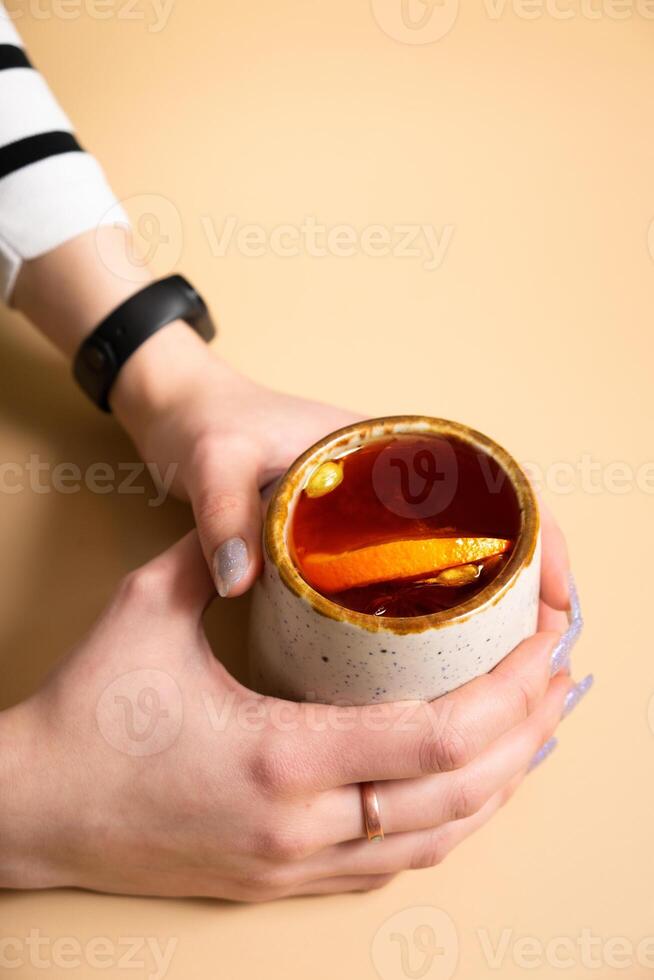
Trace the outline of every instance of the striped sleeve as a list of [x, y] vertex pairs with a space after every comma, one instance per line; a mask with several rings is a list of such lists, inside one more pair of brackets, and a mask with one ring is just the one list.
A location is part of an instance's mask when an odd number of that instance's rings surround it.
[[[32, 66], [9, 16], [0, 2], [0, 296], [9, 302], [22, 262], [39, 256], [75, 237], [108, 221], [107, 214], [111, 208], [111, 223], [117, 220], [116, 200], [97, 161], [79, 145], [69, 121], [40, 75]], [[119, 220], [128, 225], [128, 218], [118, 211]]]

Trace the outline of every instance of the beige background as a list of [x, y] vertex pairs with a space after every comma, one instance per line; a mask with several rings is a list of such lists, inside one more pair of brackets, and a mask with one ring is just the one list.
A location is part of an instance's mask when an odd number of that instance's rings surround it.
[[[528, 972], [514, 960], [516, 937], [579, 937], [586, 926], [605, 943], [620, 936], [634, 944], [654, 933], [653, 865], [651, 839], [653, 733], [647, 709], [654, 690], [651, 653], [652, 472], [636, 486], [637, 469], [652, 459], [652, 327], [654, 268], [647, 235], [654, 212], [654, 146], [651, 117], [654, 24], [633, 4], [558, 5], [574, 14], [563, 20], [553, 8], [529, 20], [534, 7], [469, 0], [446, 36], [424, 44], [455, 8], [437, 5], [424, 31], [401, 28], [399, 0], [176, 1], [162, 30], [149, 0], [137, 2], [12, 5], [32, 56], [73, 118], [84, 143], [96, 152], [135, 220], [154, 212], [168, 240], [154, 250], [157, 271], [181, 267], [207, 295], [223, 327], [218, 347], [238, 366], [275, 387], [337, 401], [373, 414], [416, 411], [458, 419], [487, 431], [521, 459], [548, 468], [550, 483], [586, 455], [599, 465], [594, 493], [576, 470], [568, 492], [544, 492], [567, 532], [588, 625], [575, 654], [575, 674], [597, 673], [596, 690], [560, 731], [560, 748], [498, 817], [435, 870], [406, 874], [381, 893], [244, 907], [209, 902], [129, 899], [68, 892], [0, 896], [0, 934], [24, 938], [32, 928], [54, 937], [137, 936], [177, 940], [169, 980], [220, 978], [460, 978], [544, 976], [643, 977], [652, 972], [636, 962], [621, 971], [595, 946], [596, 970], [577, 957], [567, 972], [551, 962]], [[118, 576], [174, 541], [191, 522], [183, 504], [149, 508], [145, 496], [25, 493], [3, 496], [0, 512], [3, 576], [0, 611], [3, 705], [24, 697], [97, 614]], [[4, 316], [0, 380], [0, 442], [3, 460], [125, 461], [136, 458], [114, 422], [95, 413], [73, 389], [61, 360], [23, 322]], [[227, 216], [270, 229], [312, 216], [325, 225], [428, 224], [454, 231], [440, 269], [427, 270], [422, 257], [249, 256], [233, 246], [223, 256], [212, 254], [206, 226], [220, 234]], [[419, 951], [403, 968], [396, 932], [407, 937], [434, 913], [447, 951], [425, 973]], [[222, 634], [220, 654], [238, 670], [247, 602], [212, 613], [212, 632]], [[147, 977], [152, 965], [144, 969], [13, 969], [13, 977]], [[493, 944], [508, 930], [502, 971], [492, 970], [478, 932], [486, 930]], [[442, 924], [451, 919], [458, 935], [459, 965], [454, 974], [457, 945]]]

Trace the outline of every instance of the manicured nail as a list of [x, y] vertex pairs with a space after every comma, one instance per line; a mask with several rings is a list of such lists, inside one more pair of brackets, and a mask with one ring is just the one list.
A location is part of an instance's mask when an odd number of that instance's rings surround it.
[[214, 555], [214, 575], [218, 592], [221, 597], [227, 597], [247, 572], [249, 561], [246, 543], [242, 538], [235, 537], [229, 539], [221, 544]]
[[553, 737], [544, 743], [534, 756], [527, 771], [530, 772], [540, 765], [553, 752], [559, 741]]
[[584, 623], [579, 598], [578, 592], [573, 574], [570, 571], [568, 579], [569, 581], [570, 607], [568, 614], [569, 623], [578, 623], [582, 628]]
[[569, 626], [556, 645], [551, 656], [550, 672], [552, 676], [562, 670], [569, 670], [572, 649], [581, 635], [584, 623], [575, 582], [571, 572], [569, 576], [570, 608], [568, 615]]
[[562, 713], [562, 719], [568, 716], [590, 689], [594, 682], [594, 676], [589, 674], [572, 688], [566, 696]]

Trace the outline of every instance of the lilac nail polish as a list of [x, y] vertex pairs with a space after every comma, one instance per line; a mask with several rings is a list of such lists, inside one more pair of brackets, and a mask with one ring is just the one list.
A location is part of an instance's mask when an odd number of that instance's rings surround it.
[[247, 546], [244, 540], [238, 537], [233, 537], [222, 543], [215, 553], [214, 560], [214, 575], [219, 595], [224, 598], [229, 595], [233, 587], [240, 581], [247, 571], [249, 562]]
[[569, 623], [578, 623], [581, 629], [584, 623], [579, 598], [578, 592], [573, 574], [570, 571], [569, 577], [570, 609], [568, 615]]
[[558, 744], [558, 740], [554, 737], [553, 737], [544, 743], [534, 756], [528, 768], [528, 772], [532, 771], [548, 758]]
[[572, 688], [568, 693], [565, 700], [562, 715], [562, 719], [568, 716], [574, 709], [580, 701], [591, 688], [594, 682], [594, 676], [589, 674]]
[[571, 572], [569, 576], [570, 608], [568, 615], [569, 626], [552, 651], [550, 671], [552, 676], [564, 669], [570, 669], [570, 658], [572, 649], [578, 640], [583, 628], [583, 618], [575, 582]]

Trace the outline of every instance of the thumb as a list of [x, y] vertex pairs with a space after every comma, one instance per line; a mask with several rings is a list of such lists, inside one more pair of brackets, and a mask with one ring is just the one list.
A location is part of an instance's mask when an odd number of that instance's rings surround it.
[[143, 600], [163, 602], [168, 609], [178, 608], [184, 612], [195, 615], [199, 618], [214, 595], [214, 588], [201, 551], [196, 531], [192, 531], [165, 551], [134, 571], [129, 578], [131, 590], [129, 594], [141, 604]]
[[261, 563], [261, 529], [262, 519], [258, 488], [257, 462], [251, 453], [241, 449], [235, 450], [220, 452], [214, 450], [202, 463], [190, 492], [190, 496], [202, 548], [218, 593], [222, 598], [241, 595], [250, 588], [258, 575]]

